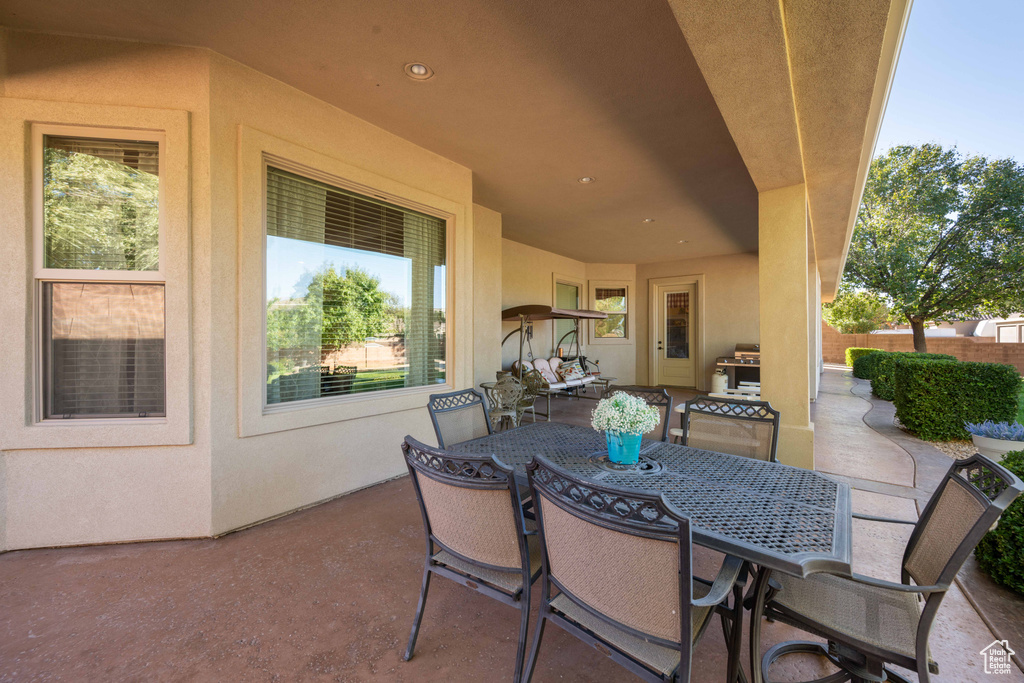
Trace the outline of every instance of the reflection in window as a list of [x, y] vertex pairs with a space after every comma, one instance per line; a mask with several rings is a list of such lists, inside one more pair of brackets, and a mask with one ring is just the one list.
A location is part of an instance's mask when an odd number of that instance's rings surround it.
[[43, 264], [44, 268], [128, 271], [154, 271], [159, 269], [158, 249], [159, 215], [158, 143], [154, 141], [136, 141], [44, 136], [43, 181]]
[[626, 338], [627, 295], [625, 287], [605, 288], [599, 287], [595, 290], [595, 309], [609, 314], [607, 319], [595, 321], [594, 338]]
[[266, 301], [267, 378], [266, 401], [268, 405], [363, 392], [430, 385], [445, 382], [446, 293], [446, 221], [270, 167], [267, 179]]
[[165, 412], [164, 284], [146, 284], [43, 282], [43, 361], [44, 371], [43, 418], [147, 417], [163, 416]]

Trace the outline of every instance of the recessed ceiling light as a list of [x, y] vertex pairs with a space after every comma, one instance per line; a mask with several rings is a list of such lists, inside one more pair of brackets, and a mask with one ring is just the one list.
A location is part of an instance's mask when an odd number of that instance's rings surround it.
[[683, 244], [688, 243], [688, 240], [679, 240], [678, 243]]
[[597, 178], [586, 176], [585, 176], [578, 179], [578, 182], [582, 184], [586, 184], [593, 183], [596, 179]]
[[643, 219], [644, 224], [645, 223], [651, 223], [655, 222], [655, 219], [651, 218], [647, 218]]
[[435, 72], [428, 66], [422, 63], [415, 62], [405, 65], [404, 69], [407, 76], [415, 80], [426, 80], [432, 78]]

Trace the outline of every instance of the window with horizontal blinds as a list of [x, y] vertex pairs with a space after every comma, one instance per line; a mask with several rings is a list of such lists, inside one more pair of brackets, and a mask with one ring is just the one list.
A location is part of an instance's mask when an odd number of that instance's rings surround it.
[[607, 313], [608, 319], [594, 321], [594, 338], [626, 338], [626, 320], [628, 312], [627, 291], [626, 287], [595, 287], [594, 292], [595, 309]]
[[164, 285], [150, 283], [136, 284], [66, 282], [45, 282], [42, 289], [44, 344], [42, 359], [44, 373], [43, 418], [51, 419], [117, 417], [153, 417], [165, 415], [165, 370]]
[[53, 136], [43, 136], [43, 264], [44, 268], [119, 271], [154, 271], [159, 269], [159, 144], [155, 141], [139, 141]]
[[445, 220], [270, 166], [267, 171], [266, 198], [266, 280], [267, 406], [349, 394], [444, 383], [446, 367], [446, 224]]

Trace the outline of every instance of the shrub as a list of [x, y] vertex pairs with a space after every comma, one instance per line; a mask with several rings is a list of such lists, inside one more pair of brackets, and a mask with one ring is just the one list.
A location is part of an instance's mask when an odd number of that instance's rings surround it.
[[895, 366], [907, 357], [916, 360], [957, 360], [955, 356], [944, 354], [939, 354], [908, 352], [884, 352], [885, 354], [879, 361], [872, 382], [872, 392], [875, 396], [884, 400], [893, 401], [895, 397]]
[[857, 347], [851, 347], [846, 349], [845, 354], [846, 365], [852, 368], [858, 358], [875, 352], [883, 351], [880, 349]]
[[[1024, 595], [1024, 497], [1019, 497], [1003, 513], [996, 528], [988, 532], [982, 539], [974, 552], [979, 566], [995, 581], [1019, 593]], [[1001, 464], [1017, 476], [1024, 478], [1024, 451], [1014, 451], [1006, 454]]]
[[971, 438], [964, 426], [968, 422], [981, 422], [985, 420], [1012, 421], [1016, 415], [1016, 401], [1021, 382], [1020, 376], [1013, 366], [991, 363], [972, 363], [944, 360], [923, 360], [902, 358], [895, 366], [895, 394], [896, 416], [905, 427], [922, 439], [934, 441]]
[[853, 376], [861, 379], [872, 380], [876, 376], [879, 363], [884, 359], [888, 352], [882, 351], [875, 351], [856, 358], [853, 363]]

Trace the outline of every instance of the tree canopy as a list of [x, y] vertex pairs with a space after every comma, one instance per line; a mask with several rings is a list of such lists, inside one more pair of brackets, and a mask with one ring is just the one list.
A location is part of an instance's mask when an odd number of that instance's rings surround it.
[[882, 297], [875, 293], [864, 291], [841, 290], [833, 301], [822, 306], [822, 316], [827, 324], [844, 334], [864, 334], [878, 329], [889, 322], [890, 311]]
[[303, 349], [317, 356], [309, 362], [318, 362], [323, 354], [354, 343], [362, 343], [368, 338], [394, 333], [400, 314], [398, 297], [380, 289], [380, 279], [357, 267], [350, 267], [340, 273], [332, 266], [326, 266], [310, 276], [304, 297], [286, 300], [272, 299], [267, 303], [267, 344], [269, 349]]
[[154, 270], [158, 268], [159, 202], [159, 179], [155, 174], [87, 153], [47, 147], [43, 156], [45, 261], [47, 267], [62, 268], [130, 270]]
[[872, 161], [862, 204], [858, 214], [844, 274], [844, 285], [882, 295], [893, 313], [906, 318], [914, 331], [915, 350], [926, 351], [924, 324], [930, 320], [952, 320], [984, 315], [1006, 315], [1024, 308], [1024, 167], [1011, 159], [991, 160], [978, 156], [963, 156], [954, 148], [948, 150], [932, 143], [919, 146], [896, 146]]

